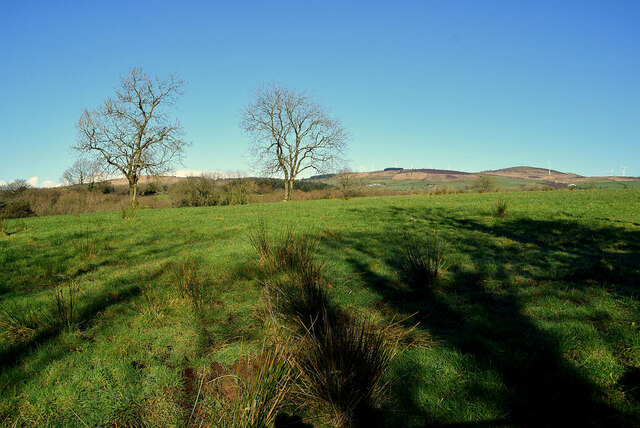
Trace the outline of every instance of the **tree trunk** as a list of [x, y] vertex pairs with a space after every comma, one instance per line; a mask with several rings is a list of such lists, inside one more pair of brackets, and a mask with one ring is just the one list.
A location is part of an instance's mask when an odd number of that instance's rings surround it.
[[291, 195], [294, 188], [294, 179], [292, 176], [289, 180], [288, 193], [288, 200], [291, 200]]
[[289, 180], [285, 178], [284, 182], [285, 190], [285, 195], [284, 200], [285, 202], [290, 200], [291, 193], [290, 184]]
[[131, 181], [130, 181], [129, 185], [130, 189], [129, 187], [130, 202], [132, 206], [136, 204], [137, 192], [137, 182], [135, 183]]

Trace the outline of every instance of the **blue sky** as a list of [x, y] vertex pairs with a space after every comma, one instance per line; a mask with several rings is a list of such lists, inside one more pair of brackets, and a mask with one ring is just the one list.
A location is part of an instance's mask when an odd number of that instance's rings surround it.
[[149, 1], [4, 1], [0, 2], [0, 181], [38, 176], [39, 183], [56, 181], [77, 156], [68, 149], [76, 137], [75, 125], [84, 108], [94, 108], [107, 97], [130, 67], [139, 66], [154, 75], [164, 76], [174, 72], [187, 82], [177, 113], [192, 144], [180, 169], [249, 171], [248, 140], [238, 125], [240, 110], [248, 101], [251, 90], [262, 81], [279, 81], [314, 94], [344, 123], [352, 135], [348, 155], [353, 170], [394, 166], [447, 168], [476, 171], [521, 165], [541, 166], [588, 175], [621, 175], [621, 166], [627, 166], [626, 175], [640, 175], [640, 1], [423, 1], [415, 2], [281, 1], [231, 2]]

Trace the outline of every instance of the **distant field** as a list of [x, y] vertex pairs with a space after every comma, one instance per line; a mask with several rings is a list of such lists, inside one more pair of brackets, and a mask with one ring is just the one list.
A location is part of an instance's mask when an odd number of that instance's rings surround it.
[[[468, 188], [477, 180], [473, 179], [466, 180], [444, 181], [414, 180], [394, 180], [390, 179], [384, 180], [372, 179], [370, 180], [363, 180], [364, 185], [375, 183], [383, 184], [386, 190], [398, 191], [429, 190], [444, 188], [459, 189]], [[495, 181], [496, 185], [505, 190], [512, 190], [521, 189], [524, 185], [541, 184], [544, 182], [538, 180], [530, 180], [518, 178], [504, 177], [492, 177]]]
[[616, 181], [615, 180], [603, 179], [593, 178], [595, 179], [589, 179], [585, 182], [577, 183], [579, 188], [588, 189], [594, 188], [595, 189], [612, 189], [635, 188], [640, 188], [640, 180]]
[[[585, 177], [553, 171], [551, 176], [546, 176], [546, 170], [538, 168], [520, 167], [482, 173], [467, 174], [456, 171], [441, 171], [436, 174], [427, 174], [428, 178], [419, 178], [426, 173], [419, 172], [429, 170], [406, 170], [394, 172], [379, 171], [374, 173], [361, 173], [355, 174], [355, 182], [366, 188], [370, 185], [381, 185], [375, 187], [383, 190], [405, 192], [415, 192], [445, 188], [456, 189], [468, 189], [474, 184], [480, 175], [488, 175], [500, 190], [543, 190], [535, 188], [542, 186], [552, 187], [558, 189], [567, 189], [569, 184], [574, 184], [581, 189], [613, 189], [640, 188], [640, 179], [627, 178]], [[339, 186], [339, 179], [334, 176], [313, 180]], [[516, 176], [503, 175], [511, 173]]]
[[[242, 357], [254, 357], [273, 333], [256, 252], [247, 235], [262, 222], [275, 236], [289, 227], [295, 234], [319, 238], [319, 257], [326, 262], [330, 296], [345, 310], [378, 322], [402, 319], [405, 331], [418, 324], [411, 334], [413, 345], [391, 363], [389, 397], [381, 404], [380, 425], [421, 427], [430, 424], [501, 426], [638, 426], [640, 422], [640, 307], [640, 189], [626, 189], [380, 197], [179, 209], [140, 209], [130, 218], [117, 212], [7, 220], [0, 232], [0, 425], [7, 426], [210, 426], [219, 415], [215, 394], [207, 387], [213, 367], [231, 367]], [[440, 282], [430, 287], [410, 287], [405, 279], [401, 249], [409, 235], [424, 243], [438, 235], [449, 268]], [[203, 285], [202, 305], [197, 309], [178, 284], [185, 267], [196, 266], [198, 279]], [[499, 201], [506, 202], [506, 218], [498, 218], [493, 214]], [[72, 283], [76, 288], [73, 309], [67, 306]], [[386, 187], [420, 185], [389, 180]], [[519, 182], [499, 178], [499, 185], [516, 186]], [[60, 321], [60, 304], [67, 310], [67, 323]]]

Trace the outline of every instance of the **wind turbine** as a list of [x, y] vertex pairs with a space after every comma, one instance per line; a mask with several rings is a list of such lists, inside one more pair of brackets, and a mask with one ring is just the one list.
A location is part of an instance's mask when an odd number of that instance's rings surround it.
[[621, 166], [622, 171], [622, 175], [623, 177], [625, 176], [625, 172], [627, 167], [625, 166]]
[[611, 177], [613, 173], [614, 170], [612, 169], [610, 170], [609, 171], [609, 176]]
[[548, 161], [548, 173], [549, 177], [551, 175], [550, 170], [550, 161]]

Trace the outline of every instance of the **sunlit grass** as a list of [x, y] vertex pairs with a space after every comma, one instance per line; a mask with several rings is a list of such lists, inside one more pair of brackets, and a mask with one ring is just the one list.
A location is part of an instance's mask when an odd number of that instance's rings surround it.
[[[119, 212], [7, 220], [0, 238], [0, 307], [6, 312], [25, 307], [43, 311], [56, 311], [55, 294], [72, 282], [78, 286], [72, 323], [39, 335], [16, 327], [15, 336], [0, 335], [2, 364], [0, 379], [0, 421], [25, 425], [186, 425], [195, 403], [183, 374], [186, 368], [210, 367], [215, 361], [229, 367], [241, 357], [259, 355], [266, 337], [264, 275], [248, 233], [261, 225], [275, 237], [290, 232], [293, 242], [304, 235], [315, 245], [331, 299], [343, 309], [381, 322], [412, 316], [405, 327], [420, 323], [412, 334], [422, 341], [393, 362], [389, 371], [390, 401], [382, 404], [385, 419], [396, 425], [422, 426], [428, 423], [492, 422], [518, 425], [525, 420], [549, 421], [556, 402], [570, 412], [614, 427], [640, 418], [632, 373], [640, 367], [640, 335], [638, 298], [640, 238], [640, 193], [635, 189], [611, 190], [410, 196], [263, 204], [227, 207], [138, 210], [133, 218], [122, 219]], [[417, 289], [408, 285], [398, 244], [406, 232], [421, 238], [436, 230], [449, 268], [438, 281]], [[508, 217], [496, 218], [493, 211], [499, 200], [508, 204]], [[197, 281], [180, 282], [196, 270]]]

